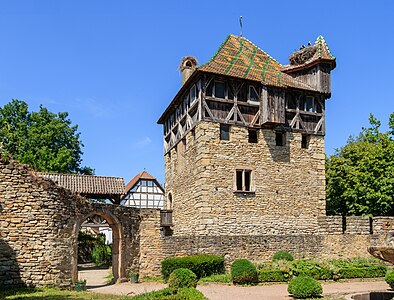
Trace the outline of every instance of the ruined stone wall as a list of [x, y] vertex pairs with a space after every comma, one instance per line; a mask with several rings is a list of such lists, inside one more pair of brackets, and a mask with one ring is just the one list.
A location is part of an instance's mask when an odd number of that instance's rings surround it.
[[27, 167], [13, 162], [5, 163], [0, 161], [0, 286], [45, 286], [50, 285], [68, 288], [77, 277], [77, 237], [81, 223], [90, 216], [96, 214], [105, 218], [113, 230], [114, 238], [113, 254], [115, 258], [114, 271], [119, 279], [127, 277], [128, 272], [133, 268], [139, 269], [140, 221], [144, 218], [158, 213], [154, 210], [145, 210], [143, 216], [139, 209], [90, 202], [86, 199], [57, 186], [51, 181], [38, 177]]
[[[324, 137], [311, 135], [308, 149], [301, 148], [301, 133], [286, 133], [286, 142], [284, 146], [275, 146], [275, 132], [267, 129], [259, 130], [258, 143], [248, 143], [248, 129], [240, 126], [231, 126], [230, 141], [220, 140], [220, 124], [211, 122], [200, 122], [195, 129], [195, 141], [192, 132], [187, 135], [186, 146], [181, 142], [165, 156], [166, 194], [171, 193], [173, 201], [173, 211], [174, 235], [192, 234], [197, 235], [225, 235], [250, 234], [254, 235], [271, 234], [309, 234], [315, 232], [317, 225], [317, 217], [325, 215], [325, 170]], [[236, 169], [252, 169], [252, 182], [255, 189], [255, 193], [234, 193], [235, 172]]]
[[151, 237], [145, 236], [146, 240], [150, 240], [149, 247], [144, 247], [144, 260], [149, 262], [149, 267], [146, 263], [142, 275], [160, 275], [160, 263], [162, 259], [169, 257], [182, 256], [205, 253], [220, 255], [229, 255], [231, 262], [238, 258], [247, 258], [255, 262], [270, 261], [274, 253], [280, 250], [287, 250], [297, 258], [339, 259], [371, 257], [367, 251], [368, 246], [375, 246], [384, 245], [386, 232], [392, 229], [394, 222], [394, 217], [375, 217], [371, 220], [367, 217], [347, 217], [344, 224], [341, 216], [323, 216], [318, 218], [318, 226], [313, 234], [265, 235], [191, 235], [159, 237], [156, 232], [151, 231]]

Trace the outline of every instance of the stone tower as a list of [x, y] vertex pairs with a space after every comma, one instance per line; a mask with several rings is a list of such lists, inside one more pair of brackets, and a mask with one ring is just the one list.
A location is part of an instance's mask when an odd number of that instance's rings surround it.
[[325, 215], [325, 157], [324, 146], [325, 124], [325, 101], [331, 96], [330, 73], [335, 67], [335, 60], [322, 37], [318, 37], [314, 45], [309, 45], [292, 54], [289, 65], [282, 65], [258, 47], [244, 37], [229, 35], [209, 62], [197, 67], [184, 59], [180, 66], [193, 67], [179, 91], [158, 121], [164, 128], [165, 179], [166, 183], [166, 208], [173, 211], [173, 235], [246, 235], [312, 233], [316, 231], [318, 217]]

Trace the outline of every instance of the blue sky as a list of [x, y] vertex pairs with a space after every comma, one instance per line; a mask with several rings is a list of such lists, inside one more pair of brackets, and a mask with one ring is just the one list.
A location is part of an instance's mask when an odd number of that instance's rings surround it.
[[337, 60], [337, 67], [332, 74], [332, 97], [327, 103], [327, 118], [326, 153], [333, 154], [335, 148], [343, 146], [350, 135], [359, 133], [362, 126], [367, 126], [369, 113], [373, 113], [386, 126], [389, 114], [394, 112], [393, 76], [394, 62], [394, 1], [163, 1], [150, 1], [46, 0], [0, 0], [0, 107], [14, 98], [26, 101], [31, 110], [38, 110], [40, 103], [53, 112], [67, 111], [74, 125], [78, 123], [84, 145], [84, 164], [96, 169], [96, 175], [121, 176], [127, 181], [145, 168], [160, 181], [164, 182], [162, 127], [155, 123], [181, 86], [181, 76], [177, 69], [182, 56], [195, 55], [201, 64], [206, 62], [215, 52], [229, 33], [239, 34], [239, 16], [243, 16], [243, 35], [283, 64], [288, 63], [288, 56], [301, 45], [315, 40], [319, 34], [323, 35]]

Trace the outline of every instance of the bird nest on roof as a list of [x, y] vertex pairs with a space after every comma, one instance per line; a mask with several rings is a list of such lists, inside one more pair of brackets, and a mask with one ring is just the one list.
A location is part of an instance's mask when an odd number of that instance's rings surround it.
[[305, 63], [313, 57], [317, 50], [317, 47], [315, 46], [310, 46], [303, 48], [296, 52], [290, 55], [289, 60], [291, 65], [301, 65]]

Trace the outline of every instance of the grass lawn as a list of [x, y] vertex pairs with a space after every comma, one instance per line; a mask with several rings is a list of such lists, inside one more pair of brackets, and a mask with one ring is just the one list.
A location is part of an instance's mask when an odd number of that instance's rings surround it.
[[28, 288], [24, 289], [20, 289], [0, 291], [0, 300], [14, 300], [18, 299], [23, 300], [113, 300], [132, 299], [132, 297], [111, 295], [99, 294], [88, 292], [79, 292], [62, 290], [54, 288]]

